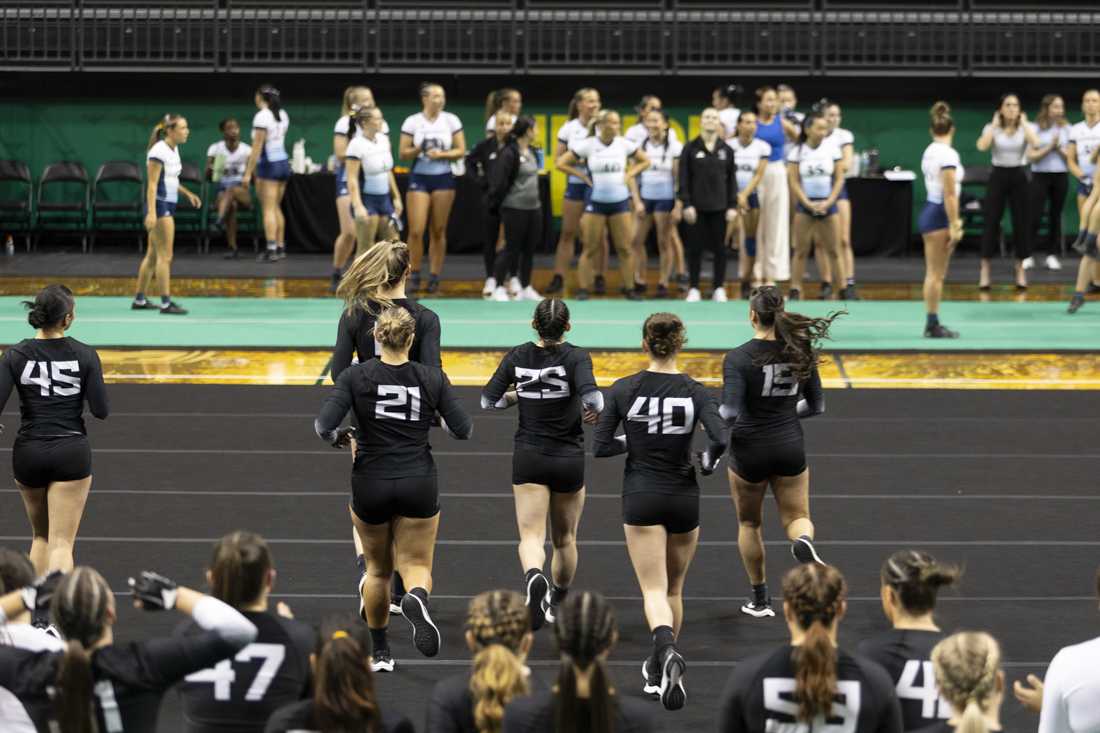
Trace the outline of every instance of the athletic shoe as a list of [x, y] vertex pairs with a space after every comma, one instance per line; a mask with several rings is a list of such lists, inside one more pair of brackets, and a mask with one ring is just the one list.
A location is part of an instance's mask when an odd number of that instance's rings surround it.
[[335, 271], [331, 274], [330, 283], [330, 293], [335, 294], [341, 281], [342, 277], [342, 273]]
[[287, 255], [285, 247], [278, 247], [275, 252], [275, 256], [277, 260], [285, 260], [287, 257]]
[[235, 260], [239, 258], [239, 250], [233, 249], [223, 254], [223, 259], [228, 260]]
[[606, 294], [606, 283], [605, 279], [603, 275], [597, 275], [595, 278], [594, 289], [594, 293], [601, 296]]
[[686, 693], [683, 682], [683, 678], [686, 672], [686, 663], [682, 656], [673, 648], [669, 648], [663, 662], [661, 672], [660, 699], [666, 710], [672, 711], [682, 709], [686, 701]]
[[688, 302], [701, 302], [701, 294], [698, 288], [690, 288], [686, 296], [685, 301]]
[[545, 619], [543, 604], [549, 592], [549, 582], [541, 572], [531, 576], [527, 583], [526, 590], [526, 604], [531, 620], [532, 630], [536, 631], [542, 627]]
[[395, 595], [393, 598], [391, 598], [389, 609], [391, 615], [402, 615], [402, 609], [400, 600], [393, 600], [397, 598]]
[[740, 285], [740, 298], [745, 300], [749, 299], [751, 295], [752, 287], [750, 283], [746, 282], [742, 282]]
[[690, 278], [688, 274], [684, 273], [682, 274], [678, 274], [675, 278], [675, 282], [683, 289], [690, 284]]
[[792, 289], [788, 291], [787, 300], [790, 301], [799, 301], [801, 296], [800, 295], [800, 289]]
[[669, 290], [667, 286], [662, 284], [657, 284], [655, 291], [655, 299], [665, 299], [669, 298]]
[[441, 637], [438, 629], [431, 618], [427, 604], [412, 592], [407, 592], [402, 600], [401, 605], [402, 615], [407, 619], [412, 627], [414, 645], [421, 654], [427, 657], [433, 657], [438, 654], [441, 643]]
[[1079, 254], [1084, 255], [1086, 252], [1086, 248], [1087, 230], [1079, 231], [1078, 235], [1074, 242], [1071, 244], [1071, 248]]
[[633, 301], [641, 301], [645, 299], [644, 291], [640, 292], [635, 288], [624, 288], [620, 290], [622, 295], [626, 300]]
[[712, 300], [716, 302], [728, 302], [728, 297], [726, 291], [724, 287], [716, 287], [712, 295]]
[[276, 249], [266, 249], [257, 255], [257, 262], [266, 262], [271, 263], [280, 260]]
[[395, 668], [396, 664], [389, 649], [374, 650], [371, 657], [371, 667], [373, 672], [393, 672]]
[[561, 275], [555, 274], [550, 283], [545, 289], [545, 293], [548, 295], [555, 295], [561, 293], [564, 288], [564, 281]]
[[1021, 261], [1021, 266], [1024, 271], [1029, 270], [1035, 268], [1035, 259], [1031, 256], [1029, 256]]
[[1046, 257], [1044, 263], [1045, 266], [1048, 270], [1057, 271], [1062, 269], [1062, 265], [1059, 260], [1055, 255], [1051, 254]]
[[792, 542], [791, 547], [791, 552], [795, 559], [804, 564], [814, 563], [826, 565], [817, 553], [812, 540], [806, 536], [801, 536]]
[[861, 299], [854, 284], [841, 289], [840, 294], [841, 300], [850, 301], [857, 301]]
[[553, 624], [556, 622], [556, 606], [550, 602], [550, 594], [548, 593], [543, 599], [540, 607], [542, 615], [546, 623]]
[[1086, 294], [1096, 294], [1100, 293], [1100, 285], [1095, 284], [1097, 283], [1090, 282], [1086, 290]]
[[131, 304], [131, 310], [154, 310], [160, 307], [156, 304], [147, 300], [139, 302], [135, 300]]
[[507, 284], [507, 289], [509, 294], [513, 300], [519, 299], [523, 289], [518, 277], [511, 277]]
[[833, 292], [833, 289], [830, 283], [823, 283], [820, 289], [819, 299], [826, 300], [830, 298]]
[[171, 301], [166, 305], [162, 305], [159, 309], [161, 314], [174, 315], [185, 315], [189, 312], [173, 301]]
[[505, 287], [501, 286], [497, 286], [491, 296], [490, 300], [496, 302], [509, 302], [511, 299]]
[[359, 616], [364, 620], [362, 621], [367, 622], [367, 618], [365, 612], [364, 587], [367, 580], [367, 575], [364, 571], [361, 575], [357, 586], [359, 602]]
[[959, 337], [959, 333], [948, 328], [941, 324], [937, 324], [932, 326], [927, 326], [924, 331], [924, 337], [929, 338], [940, 338], [953, 339]]
[[1074, 295], [1072, 298], [1067, 310], [1067, 313], [1072, 314], [1081, 308], [1085, 303], [1085, 298], [1081, 295]]
[[497, 287], [497, 282], [495, 277], [488, 277], [483, 285], [482, 296], [488, 298], [492, 296]]
[[440, 284], [439, 277], [433, 274], [429, 276], [427, 288], [427, 292], [430, 294], [434, 294], [439, 290]]
[[644, 681], [643, 688], [643, 694], [644, 694], [655, 700], [659, 698], [661, 687], [661, 675], [659, 669], [652, 671], [648, 668], [650, 659], [648, 656], [643, 662], [642, 669], [642, 676]]
[[578, 289], [574, 293], [574, 298], [579, 301], [586, 301], [589, 299], [590, 295], [588, 290], [582, 288]]
[[740, 608], [741, 612], [756, 618], [774, 617], [775, 613], [771, 605], [771, 598], [767, 599], [764, 603], [756, 603], [755, 599], [750, 597], [746, 601]]
[[519, 295], [519, 299], [525, 301], [541, 301], [542, 297], [530, 284], [523, 289]]

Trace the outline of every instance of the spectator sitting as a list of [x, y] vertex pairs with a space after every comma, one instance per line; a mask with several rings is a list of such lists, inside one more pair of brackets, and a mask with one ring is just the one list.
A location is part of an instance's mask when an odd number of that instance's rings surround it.
[[247, 161], [252, 147], [241, 141], [239, 121], [231, 117], [219, 122], [219, 128], [224, 138], [208, 147], [205, 175], [206, 179], [218, 184], [216, 203], [217, 217], [214, 224], [216, 228], [224, 230], [229, 250], [225, 257], [234, 260], [238, 255], [237, 235], [238, 231], [238, 209], [251, 209], [252, 203], [249, 189], [241, 183]]

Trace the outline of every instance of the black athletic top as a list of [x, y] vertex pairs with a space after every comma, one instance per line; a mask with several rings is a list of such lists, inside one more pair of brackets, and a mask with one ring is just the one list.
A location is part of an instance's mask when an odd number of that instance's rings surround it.
[[[314, 716], [314, 704], [312, 700], [305, 700], [300, 702], [290, 704], [276, 711], [267, 722], [264, 733], [320, 733], [320, 728]], [[378, 729], [379, 733], [415, 733], [415, 727], [407, 718], [382, 711], [380, 725]]]
[[904, 729], [909, 731], [928, 726], [940, 720], [950, 718], [952, 713], [950, 706], [938, 693], [931, 660], [931, 653], [934, 646], [947, 635], [942, 632], [923, 630], [898, 630], [894, 629], [864, 640], [858, 647], [859, 653], [881, 665], [892, 679], [902, 710]]
[[389, 365], [376, 358], [343, 370], [322, 406], [314, 427], [318, 435], [331, 443], [335, 431], [349, 411], [353, 410], [359, 427], [353, 472], [379, 479], [394, 479], [413, 476], [435, 475], [436, 470], [428, 438], [434, 416], [438, 411], [451, 435], [459, 439], [469, 439], [473, 424], [460, 405], [448, 379], [441, 369], [410, 361], [398, 366]]
[[93, 348], [70, 337], [56, 339], [26, 339], [10, 347], [0, 358], [0, 412], [5, 407], [13, 386], [18, 388], [22, 420], [18, 435], [23, 438], [44, 438], [87, 434], [82, 416], [85, 399], [93, 416], [103, 420], [108, 416], [109, 408], [99, 356]]
[[727, 353], [723, 365], [722, 417], [731, 425], [731, 441], [757, 441], [780, 442], [801, 439], [803, 434], [799, 418], [824, 413], [824, 396], [818, 371], [816, 366], [807, 380], [800, 381], [791, 374], [791, 364], [784, 362], [782, 342], [755, 338]]
[[[504, 733], [557, 733], [555, 727], [555, 694], [548, 690], [530, 696], [517, 698], [511, 701], [505, 711], [502, 729]], [[616, 733], [644, 733], [654, 730], [654, 708], [635, 699], [617, 696]], [[586, 701], [580, 700], [578, 705], [579, 719], [577, 727], [570, 733], [589, 733], [588, 718], [588, 706]]]
[[[331, 374], [334, 383], [344, 369], [351, 365], [353, 353], [360, 363], [381, 356], [381, 348], [373, 338], [376, 316], [361, 308], [355, 308], [351, 313], [345, 308], [339, 321], [337, 339], [332, 358]], [[415, 319], [415, 332], [409, 355], [411, 361], [442, 368], [440, 345], [440, 322], [436, 313], [407, 298], [393, 300], [395, 305], [405, 309]]]
[[551, 348], [544, 348], [529, 342], [512, 349], [505, 355], [482, 394], [481, 403], [483, 410], [499, 406], [505, 393], [514, 385], [518, 396], [519, 424], [515, 437], [515, 448], [536, 451], [547, 455], [568, 456], [583, 455], [582, 403], [601, 409], [603, 400], [595, 382], [591, 357], [587, 352], [566, 342]]
[[[189, 674], [209, 667], [237, 653], [245, 644], [225, 640], [216, 631], [204, 631], [191, 636], [156, 639], [143, 642], [110, 645], [91, 652], [95, 691], [93, 695], [99, 731], [153, 731], [157, 729], [158, 712], [164, 692]], [[50, 733], [54, 707], [47, 690], [54, 685], [64, 654], [52, 652], [30, 652], [0, 645], [0, 684], [19, 698], [40, 733]]]
[[[216, 733], [220, 731], [231, 731], [235, 733], [262, 733], [265, 722], [275, 710], [289, 703], [301, 700], [309, 695], [311, 678], [309, 656], [314, 649], [315, 633], [307, 624], [266, 612], [241, 612], [258, 628], [257, 639], [240, 651], [234, 658], [221, 661], [215, 666], [188, 675], [179, 687], [183, 710], [184, 730], [188, 733]], [[176, 629], [176, 635], [185, 638], [204, 633], [192, 620]]]
[[[766, 730], [785, 730], [797, 722], [798, 703], [794, 695], [796, 684], [792, 655], [796, 647], [785, 645], [773, 651], [739, 662], [721, 698], [719, 731], [723, 733], [759, 733]], [[862, 733], [901, 733], [902, 727], [900, 708], [891, 681], [882, 668], [868, 659], [837, 650], [838, 693], [832, 707], [832, 714], [827, 721], [818, 718], [808, 730], [825, 730], [826, 721], [831, 729]]]
[[[426, 733], [478, 733], [474, 719], [474, 702], [470, 687], [471, 672], [463, 672], [443, 679], [434, 686], [428, 705]], [[546, 688], [536, 677], [530, 676], [527, 681], [533, 691], [541, 691]]]
[[[596, 457], [605, 457], [627, 452], [623, 493], [648, 492], [680, 494], [686, 492], [698, 492], [691, 452], [696, 426], [701, 423], [710, 441], [709, 454], [719, 457], [726, 446], [726, 429], [719, 415], [717, 403], [702, 385], [686, 375], [661, 373], [645, 370], [616, 381], [610, 390], [606, 406], [596, 426], [593, 448]], [[616, 437], [614, 433], [621, 421], [624, 425], [625, 436]]]

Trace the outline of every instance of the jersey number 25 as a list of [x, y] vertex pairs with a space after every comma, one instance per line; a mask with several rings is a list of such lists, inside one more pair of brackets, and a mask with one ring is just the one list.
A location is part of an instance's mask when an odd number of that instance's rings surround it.
[[521, 398], [536, 399], [561, 399], [569, 396], [570, 390], [565, 367], [561, 366], [555, 366], [543, 369], [536, 369], [515, 367], [517, 395]]

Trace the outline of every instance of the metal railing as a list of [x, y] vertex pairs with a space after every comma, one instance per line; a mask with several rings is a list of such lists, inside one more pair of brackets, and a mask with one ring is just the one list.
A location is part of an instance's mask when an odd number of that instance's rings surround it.
[[703, 75], [780, 72], [796, 76], [835, 74], [948, 76], [1094, 75], [1100, 66], [1100, 7], [1094, 2], [1064, 0], [1053, 4], [1003, 0], [937, 0], [909, 5], [868, 0], [783, 0], [736, 2], [725, 0], [602, 0], [584, 5], [556, 0], [474, 0], [470, 2], [399, 0], [38, 0], [0, 4], [0, 70], [165, 71], [212, 72], [262, 70], [544, 74], [597, 72], [622, 74]]

